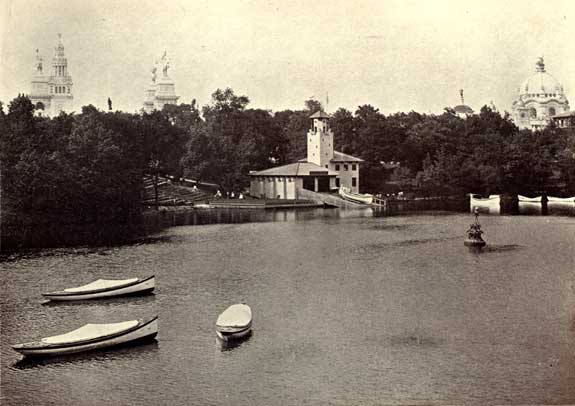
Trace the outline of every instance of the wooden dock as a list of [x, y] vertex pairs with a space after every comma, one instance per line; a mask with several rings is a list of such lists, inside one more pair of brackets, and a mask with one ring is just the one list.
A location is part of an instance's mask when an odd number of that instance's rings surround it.
[[301, 208], [311, 208], [324, 207], [324, 204], [312, 200], [294, 199], [217, 199], [209, 201], [209, 208], [225, 208], [248, 209], [278, 209]]

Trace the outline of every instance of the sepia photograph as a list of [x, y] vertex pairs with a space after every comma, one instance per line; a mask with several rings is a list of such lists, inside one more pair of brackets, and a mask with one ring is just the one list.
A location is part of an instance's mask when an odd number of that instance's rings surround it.
[[352, 0], [0, 0], [0, 402], [1, 406], [318, 405], [575, 405], [575, 1], [571, 0]]

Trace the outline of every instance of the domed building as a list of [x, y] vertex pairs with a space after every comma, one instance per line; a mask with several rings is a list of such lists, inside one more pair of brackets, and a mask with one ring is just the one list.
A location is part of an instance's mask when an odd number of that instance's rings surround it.
[[545, 71], [545, 65], [542, 57], [536, 62], [536, 72], [523, 82], [519, 90], [519, 96], [513, 103], [512, 108], [514, 121], [519, 128], [524, 129], [538, 130], [547, 126], [553, 116], [564, 113], [569, 111], [569, 104], [564, 92], [563, 86], [551, 75]]
[[465, 119], [470, 116], [474, 114], [474, 112], [472, 108], [465, 104], [463, 96], [464, 92], [461, 88], [460, 93], [461, 104], [454, 107], [453, 110], [457, 116], [463, 119]]

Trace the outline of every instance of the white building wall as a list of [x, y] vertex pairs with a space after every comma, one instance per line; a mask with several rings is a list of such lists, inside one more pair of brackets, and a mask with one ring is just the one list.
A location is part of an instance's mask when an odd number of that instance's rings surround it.
[[[340, 181], [340, 186], [346, 187], [355, 193], [359, 193], [359, 163], [343, 162], [336, 162], [338, 163], [331, 162], [329, 165], [329, 169], [334, 171], [338, 173], [337, 177]], [[356, 178], [355, 186], [353, 186], [353, 178]], [[335, 186], [335, 179], [334, 181], [334, 188]], [[355, 164], [355, 170], [353, 168]]]

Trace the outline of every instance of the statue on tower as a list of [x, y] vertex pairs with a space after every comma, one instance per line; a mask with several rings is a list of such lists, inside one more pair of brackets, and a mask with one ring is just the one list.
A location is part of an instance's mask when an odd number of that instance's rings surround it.
[[155, 83], [156, 81], [157, 75], [156, 71], [157, 73], [157, 67], [158, 66], [154, 65], [151, 71], [152, 75], [152, 82]]
[[42, 66], [43, 61], [41, 56], [39, 55], [39, 51], [40, 50], [36, 49], [36, 71], [38, 74], [42, 74], [43, 72], [43, 64]]
[[541, 55], [541, 57], [539, 57], [537, 63], [536, 62], [537, 71], [540, 72], [545, 72], [545, 68], [544, 59]]
[[164, 52], [159, 63], [162, 65], [163, 77], [168, 77], [168, 72], [170, 60], [167, 58], [167, 51], [164, 51]]
[[168, 77], [168, 71], [170, 62], [169, 59], [167, 59], [164, 64], [163, 69], [163, 75], [164, 77]]

